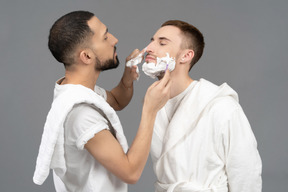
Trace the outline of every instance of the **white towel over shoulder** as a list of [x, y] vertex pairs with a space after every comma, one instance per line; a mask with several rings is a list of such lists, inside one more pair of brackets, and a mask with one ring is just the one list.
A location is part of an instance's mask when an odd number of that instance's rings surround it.
[[[64, 129], [63, 125], [68, 114], [72, 109], [75, 104], [86, 103], [94, 105], [101, 110], [102, 110], [106, 117], [110, 122], [112, 126], [115, 130], [117, 139], [126, 154], [128, 148], [128, 144], [121, 125], [119, 118], [114, 110], [102, 97], [97, 94], [92, 90], [81, 85], [75, 85], [69, 84], [67, 85], [61, 85], [66, 87], [60, 92], [54, 92], [54, 99], [51, 108], [49, 112], [45, 123], [38, 155], [36, 163], [36, 166], [33, 178], [34, 183], [40, 185], [45, 181], [49, 174], [50, 169], [54, 169], [60, 176], [64, 175], [66, 171], [66, 166], [64, 154]], [[56, 90], [58, 85], [56, 84]]]

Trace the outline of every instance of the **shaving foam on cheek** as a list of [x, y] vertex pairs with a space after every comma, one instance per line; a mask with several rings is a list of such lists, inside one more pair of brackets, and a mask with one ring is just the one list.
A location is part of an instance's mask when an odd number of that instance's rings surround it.
[[142, 69], [144, 73], [152, 78], [156, 78], [158, 76], [164, 71], [168, 69], [169, 71], [173, 71], [175, 68], [175, 63], [176, 65], [175, 58], [169, 57], [169, 53], [166, 53], [166, 57], [162, 57], [162, 58], [157, 57], [157, 63], [146, 63], [146, 62], [142, 65]]

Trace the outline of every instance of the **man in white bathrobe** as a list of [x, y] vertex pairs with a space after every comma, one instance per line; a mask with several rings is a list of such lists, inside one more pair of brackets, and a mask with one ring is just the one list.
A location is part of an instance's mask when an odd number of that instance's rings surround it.
[[[133, 82], [137, 77], [136, 66], [131, 68], [126, 67], [122, 78], [117, 86], [109, 92], [95, 85], [101, 71], [116, 68], [119, 64], [116, 52], [116, 45], [118, 41], [108, 30], [106, 26], [92, 13], [84, 11], [76, 11], [67, 14], [58, 19], [51, 28], [49, 36], [49, 48], [55, 58], [65, 66], [65, 76], [56, 82], [53, 102], [45, 124], [33, 179], [35, 183], [41, 185], [46, 179], [49, 174], [49, 170], [53, 169], [56, 191], [83, 192], [127, 192], [127, 183], [135, 183], [140, 177], [148, 157], [151, 143], [154, 123], [158, 110], [162, 108], [170, 96], [170, 74], [168, 71], [164, 78], [149, 87], [145, 96], [140, 124], [137, 134], [129, 150], [121, 124], [115, 111], [124, 108], [130, 101], [133, 94]], [[139, 50], [135, 50], [128, 58], [139, 55]]]
[[[260, 192], [262, 187], [262, 180], [261, 178], [262, 166], [261, 160], [257, 149], [257, 143], [248, 121], [238, 101], [237, 93], [225, 83], [220, 86], [218, 86], [204, 79], [194, 80], [189, 76], [189, 72], [192, 67], [200, 58], [203, 52], [204, 46], [204, 40], [203, 36], [199, 30], [193, 26], [185, 22], [177, 20], [171, 20], [164, 23], [152, 38], [150, 43], [147, 47], [146, 63], [153, 63], [157, 65], [161, 59], [167, 55], [171, 56], [170, 60], [174, 60], [175, 67], [170, 75], [172, 81], [170, 98], [166, 104], [158, 113], [155, 122], [151, 148], [151, 154], [154, 171], [157, 177], [157, 181], [155, 184], [155, 191], [160, 192], [164, 191], [201, 192]], [[144, 66], [143, 71], [150, 76], [157, 73], [151, 67], [148, 71]], [[162, 79], [161, 74], [157, 78]], [[173, 62], [166, 64], [173, 65]]]

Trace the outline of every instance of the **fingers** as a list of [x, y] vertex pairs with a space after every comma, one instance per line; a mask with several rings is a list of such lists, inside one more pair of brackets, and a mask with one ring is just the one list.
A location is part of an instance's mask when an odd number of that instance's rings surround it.
[[147, 106], [149, 110], [153, 111], [151, 112], [156, 112], [160, 110], [166, 103], [170, 98], [172, 81], [170, 78], [170, 72], [167, 70], [162, 79], [153, 83], [148, 89], [145, 96], [145, 106]]
[[154, 83], [150, 85], [148, 89], [152, 89], [158, 85], [159, 83], [159, 81], [158, 81], [154, 82]]
[[143, 56], [146, 51], [147, 48], [146, 47], [140, 51], [138, 50], [140, 49], [136, 49], [132, 52], [131, 57], [133, 58], [139, 56]]
[[172, 80], [169, 80], [167, 84], [166, 85], [163, 90], [164, 92], [165, 93], [166, 93], [168, 98], [170, 98], [170, 96], [171, 90], [170, 92], [172, 84]]
[[139, 54], [144, 54], [146, 52], [147, 48], [146, 46], [145, 48], [141, 50]]
[[170, 89], [171, 84], [170, 80], [171, 82], [170, 77], [170, 71], [168, 70], [166, 70], [164, 75], [162, 79], [155, 82], [151, 85], [150, 85], [149, 89], [153, 89], [154, 87], [158, 86], [162, 88], [165, 87], [163, 88], [167, 87], [168, 83], [169, 85], [168, 89]]
[[137, 49], [135, 49], [126, 59], [126, 66], [130, 67], [134, 65], [137, 65], [141, 63], [144, 57], [142, 56], [145, 54], [139, 53], [141, 52]]
[[[129, 56], [126, 57], [126, 63], [129, 62], [136, 56], [139, 51], [139, 49], [135, 49], [135, 50], [131, 52]], [[130, 65], [132, 64], [128, 64]], [[130, 67], [131, 67], [132, 66], [130, 66]]]
[[130, 59], [132, 59], [136, 57], [139, 53], [140, 52], [139, 49], [135, 49], [130, 55]]
[[130, 77], [134, 80], [133, 81], [137, 79], [138, 81], [139, 75], [139, 70], [137, 66], [135, 65], [134, 65], [130, 68], [128, 69], [130, 69], [129, 73]]
[[164, 78], [164, 81], [159, 83], [163, 85], [161, 86], [165, 86], [163, 88], [163, 94], [167, 95], [166, 96], [165, 98], [169, 99], [170, 97], [171, 90], [172, 80], [170, 78], [170, 71], [168, 70], [167, 69], [164, 75], [163, 79], [161, 79], [161, 82]]
[[143, 57], [143, 56], [146, 51], [146, 47], [140, 51], [138, 50], [140, 49], [136, 49], [128, 56], [128, 60], [132, 59], [136, 57]]
[[168, 70], [166, 70], [164, 75], [162, 79], [160, 80], [159, 85], [160, 86], [166, 87], [170, 80], [170, 71]]
[[137, 65], [133, 65], [130, 67], [131, 66], [127, 67], [129, 66], [125, 66], [125, 71], [126, 73], [132, 75], [130, 74], [139, 73], [137, 72], [138, 68], [137, 70], [138, 66]]
[[136, 72], [137, 67], [138, 66], [134, 65], [130, 68], [132, 68], [132, 72]]

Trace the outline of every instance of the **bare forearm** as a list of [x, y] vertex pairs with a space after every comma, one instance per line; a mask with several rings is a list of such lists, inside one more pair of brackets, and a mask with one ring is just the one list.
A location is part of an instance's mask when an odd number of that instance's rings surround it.
[[166, 103], [170, 96], [170, 90], [171, 82], [169, 81], [170, 73], [166, 73], [161, 81], [153, 83], [148, 89], [145, 96], [140, 125], [138, 131], [129, 151], [127, 155], [129, 162], [133, 163], [132, 165], [135, 170], [136, 178], [140, 177], [144, 168], [150, 151], [153, 129], [157, 113]]
[[129, 151], [125, 153], [119, 143], [116, 139], [109, 131], [105, 130], [98, 133], [91, 139], [87, 143], [85, 147], [94, 157], [97, 161], [101, 163], [104, 167], [119, 178], [125, 182], [130, 183], [136, 183], [140, 177], [145, 166], [148, 157], [152, 139], [153, 129], [156, 117], [157, 112], [165, 105], [170, 96], [170, 90], [171, 84], [170, 77], [170, 73], [166, 72], [162, 80], [154, 83], [148, 88], [145, 96], [144, 101], [142, 112], [141, 120], [138, 131]]
[[[99, 158], [95, 158], [104, 165], [107, 169], [113, 173], [122, 180], [127, 183], [131, 184], [135, 184], [139, 179], [142, 173], [146, 163], [148, 157], [151, 144], [154, 123], [155, 121], [156, 113], [148, 112], [143, 109], [142, 114], [141, 120], [138, 131], [129, 151], [125, 154], [122, 149], [123, 148], [119, 149], [119, 145], [112, 144], [109, 146], [107, 142], [103, 135], [100, 135], [100, 140], [105, 139], [106, 142], [101, 148], [97, 144], [93, 145], [93, 149], [92, 152], [99, 153], [99, 156], [103, 156], [103, 153], [99, 152], [99, 150], [95, 149], [96, 145], [100, 150], [105, 151], [105, 156], [109, 156], [112, 158], [107, 158], [104, 160], [98, 157]], [[115, 138], [114, 141], [112, 139], [111, 142], [116, 142]], [[97, 133], [95, 137], [98, 135]]]
[[108, 98], [109, 99], [108, 102], [116, 111], [121, 110], [127, 106], [131, 100], [133, 95], [133, 82], [130, 83], [132, 84], [126, 85], [124, 83], [122, 78], [121, 80], [117, 86], [110, 91], [110, 94], [108, 91], [108, 95], [111, 94]]
[[138, 131], [134, 140], [127, 154], [128, 161], [130, 162], [131, 170], [132, 174], [134, 174], [134, 178], [139, 179], [141, 175], [147, 161], [149, 154], [151, 143], [153, 133], [153, 129], [156, 116], [156, 113], [150, 113], [144, 109], [143, 108], [142, 115], [142, 116]]

